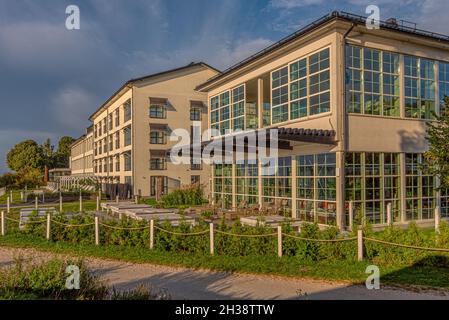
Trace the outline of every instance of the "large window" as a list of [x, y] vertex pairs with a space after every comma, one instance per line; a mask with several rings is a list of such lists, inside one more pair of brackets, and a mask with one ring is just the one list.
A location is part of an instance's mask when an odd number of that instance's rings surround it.
[[353, 216], [354, 220], [366, 219], [369, 222], [375, 224], [387, 223], [387, 205], [391, 203], [392, 211], [392, 216], [394, 221], [400, 221], [400, 156], [396, 153], [347, 153], [345, 167], [346, 215], [346, 223], [349, 223], [348, 209], [350, 200], [353, 204]]
[[131, 171], [132, 169], [132, 158], [131, 153], [130, 151], [123, 153], [124, 157], [124, 171]]
[[218, 96], [211, 99], [211, 128], [214, 129], [219, 130], [220, 134], [226, 134], [230, 129], [230, 94], [228, 90]]
[[213, 169], [214, 196], [215, 204], [228, 209], [232, 207], [232, 191], [233, 187], [232, 180], [232, 164], [216, 164]]
[[347, 112], [396, 117], [400, 117], [400, 88], [399, 65], [399, 54], [391, 53], [368, 48], [347, 45], [346, 50], [346, 83], [347, 97], [346, 106]]
[[274, 71], [271, 76], [272, 92], [272, 124], [288, 121], [289, 117], [288, 113], [289, 91], [288, 84], [289, 80], [288, 75], [288, 66], [284, 67], [284, 68]]
[[288, 214], [291, 212], [291, 206], [292, 196], [291, 187], [292, 179], [291, 168], [292, 164], [291, 157], [279, 157], [276, 162], [274, 172], [271, 166], [273, 161], [262, 166], [262, 187], [263, 205], [266, 207], [278, 210], [279, 213]]
[[442, 113], [445, 112], [446, 107], [445, 102], [445, 97], [449, 97], [449, 63], [445, 63], [441, 62], [439, 64], [439, 96], [440, 110], [440, 114], [444, 114]]
[[243, 85], [236, 88], [231, 91], [232, 95], [232, 127], [233, 131], [241, 130], [245, 130], [245, 86]]
[[246, 161], [236, 164], [236, 199], [238, 207], [244, 207], [250, 205], [258, 204], [258, 166], [257, 162], [250, 162]]
[[132, 108], [131, 104], [131, 100], [127, 100], [124, 104], [124, 122], [131, 120]]
[[120, 162], [120, 155], [116, 155], [115, 158], [115, 162], [116, 170], [114, 171], [119, 172], [121, 171]]
[[125, 128], [124, 129], [124, 145], [127, 146], [131, 145], [131, 127], [129, 126]]
[[336, 156], [332, 153], [327, 154], [311, 155], [304, 155], [296, 157], [297, 163], [297, 217], [303, 221], [316, 222], [324, 224], [334, 224], [336, 220]]
[[410, 221], [411, 220], [432, 219], [434, 215], [435, 199], [435, 189], [434, 191], [435, 184], [434, 177], [427, 173], [424, 163], [423, 158], [421, 154], [406, 154], [406, 219]]
[[294, 62], [287, 66], [272, 72], [271, 76], [272, 98], [272, 106], [271, 115], [273, 124], [284, 122], [289, 120], [301, 118], [330, 111], [330, 70], [329, 49], [325, 49], [308, 57], [307, 57]]
[[435, 111], [435, 79], [434, 62], [430, 60], [409, 56], [404, 56], [404, 71], [405, 93], [405, 116], [409, 118], [426, 119], [433, 119], [433, 114]]

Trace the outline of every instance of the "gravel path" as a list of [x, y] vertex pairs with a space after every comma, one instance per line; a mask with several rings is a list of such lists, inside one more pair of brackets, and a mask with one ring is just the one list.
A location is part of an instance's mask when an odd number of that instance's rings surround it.
[[[190, 300], [202, 299], [219, 300], [246, 299], [309, 299], [313, 300], [320, 299], [366, 299], [370, 300], [383, 299], [449, 299], [449, 292], [443, 292], [430, 290], [422, 291], [414, 291], [385, 287], [380, 290], [368, 290], [363, 286], [351, 285], [340, 283], [311, 280], [248, 274], [233, 274], [222, 272], [205, 271], [146, 264], [134, 264], [109, 260], [87, 259], [87, 263], [91, 267], [112, 285], [119, 289], [131, 289], [142, 283], [150, 285], [158, 289], [166, 289], [171, 295], [173, 299]], [[0, 247], [0, 268], [5, 267], [12, 264], [15, 256], [20, 255], [26, 258], [35, 259], [49, 259], [51, 254], [28, 249], [13, 249]]]

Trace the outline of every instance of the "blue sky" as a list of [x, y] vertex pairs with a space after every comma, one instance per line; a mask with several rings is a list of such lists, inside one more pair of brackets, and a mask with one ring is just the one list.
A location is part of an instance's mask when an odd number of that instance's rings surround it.
[[[0, 101], [1, 107], [0, 128], [0, 173], [7, 170], [5, 162], [6, 152], [15, 144], [25, 139], [34, 139], [40, 143], [48, 137], [55, 143], [58, 137], [65, 135], [79, 137], [89, 124], [87, 117], [124, 82], [131, 78], [187, 64], [193, 61], [204, 61], [220, 69], [226, 68], [333, 10], [342, 10], [364, 15], [366, 6], [370, 4], [377, 4], [381, 10], [381, 18], [386, 19], [392, 16], [418, 23], [418, 27], [448, 34], [447, 17], [449, 10], [449, 1], [445, 0], [349, 0], [345, 1], [307, 0], [77, 0], [0, 0]], [[71, 4], [79, 5], [81, 13], [81, 30], [69, 31], [65, 28], [65, 8]]]

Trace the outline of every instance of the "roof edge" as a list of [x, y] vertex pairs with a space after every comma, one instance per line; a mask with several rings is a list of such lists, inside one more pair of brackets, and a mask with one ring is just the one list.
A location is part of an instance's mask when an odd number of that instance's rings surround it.
[[204, 62], [200, 61], [195, 63], [193, 62], [185, 66], [175, 68], [156, 73], [136, 78], [131, 79], [126, 82], [112, 95], [93, 113], [89, 117], [89, 121], [93, 121], [94, 116], [108, 104], [115, 97], [123, 90], [127, 87], [131, 87], [135, 82], [143, 81], [151, 78], [167, 74], [180, 71], [194, 67], [201, 66], [205, 68], [210, 69], [220, 74], [221, 71], [214, 67]]

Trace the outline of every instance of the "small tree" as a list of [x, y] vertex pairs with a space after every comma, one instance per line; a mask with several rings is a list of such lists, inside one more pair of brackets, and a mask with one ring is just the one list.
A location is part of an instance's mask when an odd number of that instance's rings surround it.
[[42, 168], [45, 159], [41, 148], [35, 141], [31, 140], [26, 140], [16, 145], [8, 152], [7, 157], [7, 162], [10, 169], [14, 171], [18, 172], [26, 168]]
[[437, 117], [437, 121], [427, 123], [427, 138], [429, 145], [429, 149], [425, 154], [425, 156], [429, 172], [433, 175], [440, 178], [442, 188], [449, 188], [449, 97], [445, 96], [444, 103], [445, 107], [441, 111], [440, 116]]

